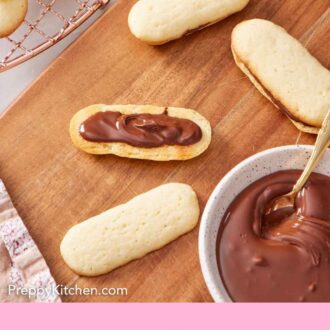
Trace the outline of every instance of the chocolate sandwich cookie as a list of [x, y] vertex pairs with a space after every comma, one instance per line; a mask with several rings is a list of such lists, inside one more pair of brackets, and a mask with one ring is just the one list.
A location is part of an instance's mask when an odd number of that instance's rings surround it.
[[181, 37], [216, 23], [232, 14], [241, 10], [248, 4], [249, 0], [179, 0], [139, 0], [132, 8], [129, 14], [128, 21], [129, 27], [133, 35], [139, 39], [149, 44], [156, 45], [162, 44]]
[[330, 107], [330, 72], [317, 61], [301, 43], [290, 35], [281, 27], [269, 21], [260, 19], [252, 19], [238, 24], [232, 32], [232, 51], [238, 67], [247, 75], [256, 88], [290, 119], [300, 130], [312, 133], [317, 133]]

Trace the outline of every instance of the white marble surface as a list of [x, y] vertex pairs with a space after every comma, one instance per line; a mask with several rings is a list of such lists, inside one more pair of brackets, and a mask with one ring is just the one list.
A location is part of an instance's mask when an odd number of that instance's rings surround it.
[[63, 40], [43, 53], [28, 61], [14, 68], [0, 74], [0, 113], [4, 111], [21, 93], [22, 91], [26, 89], [53, 60], [70, 44], [99, 17], [103, 14], [105, 10], [116, 1], [112, 1], [106, 8], [99, 10], [81, 26]]

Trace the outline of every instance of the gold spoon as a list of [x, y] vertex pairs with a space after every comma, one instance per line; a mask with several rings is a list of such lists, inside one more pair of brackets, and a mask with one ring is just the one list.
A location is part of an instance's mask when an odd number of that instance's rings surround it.
[[303, 172], [290, 193], [278, 197], [274, 199], [269, 203], [267, 205], [265, 209], [265, 214], [267, 215], [273, 212], [283, 208], [294, 207], [296, 197], [299, 192], [304, 186], [310, 175], [313, 171], [317, 165], [327, 149], [330, 144], [330, 110], [326, 116], [322, 124], [322, 126], [318, 134], [313, 152]]

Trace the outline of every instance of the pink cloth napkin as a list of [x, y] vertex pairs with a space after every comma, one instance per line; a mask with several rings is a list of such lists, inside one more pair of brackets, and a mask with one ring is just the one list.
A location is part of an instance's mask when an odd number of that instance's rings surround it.
[[[0, 302], [60, 302], [60, 299], [55, 289], [56, 284], [45, 261], [36, 245], [29, 234], [26, 228], [13, 205], [2, 181], [0, 179]], [[9, 294], [9, 287], [11, 291]]]

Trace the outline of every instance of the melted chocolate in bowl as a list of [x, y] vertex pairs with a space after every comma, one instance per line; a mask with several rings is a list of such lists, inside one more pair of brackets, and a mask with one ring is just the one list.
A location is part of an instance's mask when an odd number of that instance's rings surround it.
[[194, 144], [200, 141], [202, 137], [202, 132], [199, 126], [191, 120], [169, 116], [166, 111], [161, 114], [138, 114], [124, 115], [119, 112], [111, 111], [99, 112], [93, 115], [83, 122], [79, 129], [79, 133], [85, 140], [93, 142], [122, 142], [133, 146], [149, 148], [154, 147], [158, 147], [166, 145], [176, 145], [185, 146]]
[[296, 302], [301, 301], [330, 302], [330, 177], [324, 175], [313, 173], [304, 188], [297, 196], [295, 209], [288, 208], [263, 217], [264, 210], [268, 202], [274, 198], [290, 192], [302, 171], [291, 170], [274, 173], [255, 182], [240, 193], [228, 208], [221, 223], [217, 240], [217, 258], [220, 275], [229, 294], [234, 301], [243, 302]]

